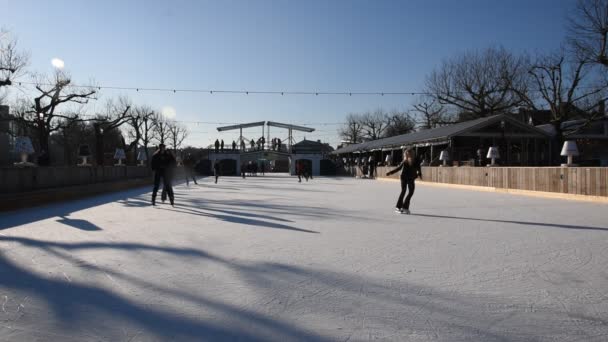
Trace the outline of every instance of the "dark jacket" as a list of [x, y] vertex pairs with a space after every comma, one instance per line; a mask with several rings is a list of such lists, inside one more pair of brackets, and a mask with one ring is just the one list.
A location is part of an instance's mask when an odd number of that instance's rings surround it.
[[400, 175], [402, 179], [410, 179], [412, 180], [417, 178], [422, 175], [421, 170], [420, 161], [416, 158], [411, 166], [406, 159], [400, 163], [396, 168], [388, 172], [387, 175], [393, 174], [399, 171], [401, 171]]
[[163, 172], [170, 171], [176, 164], [176, 160], [174, 156], [170, 152], [166, 151], [162, 153], [158, 151], [152, 156], [151, 162], [151, 166], [152, 170], [159, 172]]

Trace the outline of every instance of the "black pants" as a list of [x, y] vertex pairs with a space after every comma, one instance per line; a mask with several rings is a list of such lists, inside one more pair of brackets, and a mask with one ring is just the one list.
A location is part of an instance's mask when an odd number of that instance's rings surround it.
[[152, 199], [153, 205], [155, 202], [161, 179], [162, 177], [163, 185], [163, 193], [167, 192], [166, 193], [169, 197], [170, 201], [173, 206], [174, 202], [174, 195], [170, 178], [167, 171], [156, 171], [154, 175], [154, 186], [153, 190]]
[[[396, 207], [399, 209], [409, 209], [411, 199], [414, 193], [415, 187], [415, 183], [414, 179], [401, 178], [401, 192], [397, 201]], [[408, 192], [406, 196], [404, 195]], [[409, 192], [408, 190], [409, 187]], [[405, 196], [405, 201], [404, 199]]]
[[187, 185], [189, 185], [189, 181], [191, 177], [195, 184], [197, 184], [197, 183], [194, 171], [192, 168], [187, 167], [183, 169], [185, 170], [184, 171], [186, 178]]

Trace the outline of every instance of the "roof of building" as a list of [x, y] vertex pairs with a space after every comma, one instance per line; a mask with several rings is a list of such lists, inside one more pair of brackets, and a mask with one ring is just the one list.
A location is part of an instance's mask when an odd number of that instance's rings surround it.
[[338, 154], [365, 151], [370, 151], [383, 148], [393, 148], [416, 143], [423, 143], [444, 142], [455, 136], [491, 125], [502, 120], [508, 121], [513, 124], [544, 137], [550, 136], [546, 132], [530, 125], [525, 124], [509, 115], [500, 114], [497, 115], [476, 119], [455, 124], [396, 136], [387, 138], [370, 141], [358, 144], [350, 145], [344, 147], [333, 152], [333, 154]]

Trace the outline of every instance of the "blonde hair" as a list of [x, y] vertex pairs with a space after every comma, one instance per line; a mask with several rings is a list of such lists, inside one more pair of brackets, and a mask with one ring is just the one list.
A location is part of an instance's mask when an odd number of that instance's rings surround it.
[[[412, 161], [414, 161], [416, 156], [415, 155], [415, 151], [412, 149], [411, 149], [407, 148], [409, 149], [404, 149], [404, 154], [403, 159], [406, 160], [410, 159], [410, 157]], [[409, 155], [409, 159], [408, 157]]]

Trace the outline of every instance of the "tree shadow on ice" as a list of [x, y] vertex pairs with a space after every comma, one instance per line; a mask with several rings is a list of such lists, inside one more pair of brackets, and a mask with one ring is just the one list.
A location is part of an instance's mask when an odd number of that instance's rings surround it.
[[200, 216], [213, 218], [227, 222], [241, 224], [250, 227], [259, 227], [288, 230], [307, 233], [319, 233], [319, 232], [311, 230], [294, 227], [284, 224], [245, 217], [242, 217], [230, 215], [226, 215], [211, 213], [207, 213], [201, 210], [197, 210], [188, 208], [180, 208], [178, 206], [174, 208], [160, 208], [160, 210], [166, 210], [174, 212]]
[[[185, 297], [198, 303], [217, 313], [230, 317], [223, 321], [208, 322], [175, 312], [155, 308], [139, 303], [100, 287], [77, 282], [48, 277], [27, 270], [7, 258], [0, 251], [0, 289], [10, 289], [28, 296], [44, 300], [54, 315], [49, 320], [67, 334], [85, 334], [90, 337], [90, 329], [103, 335], [103, 339], [117, 340], [125, 338], [123, 327], [128, 326], [136, 326], [147, 334], [152, 334], [166, 340], [245, 340], [250, 341], [291, 340], [330, 341], [327, 338], [278, 319], [273, 318], [233, 305], [210, 299], [190, 296], [184, 293]], [[105, 248], [112, 249], [118, 247], [113, 244], [94, 243], [90, 244], [64, 244], [20, 238], [2, 238], [35, 247], [67, 249]], [[158, 250], [156, 246], [136, 245], [139, 249]], [[163, 252], [174, 253], [174, 250], [160, 248]], [[207, 257], [206, 253], [200, 251], [200, 256]], [[12, 324], [19, 328], [19, 321]], [[110, 271], [115, 275], [120, 276], [118, 272]], [[171, 289], [161, 290], [170, 293]], [[67, 258], [72, 255], [66, 252]], [[129, 246], [128, 250], [134, 249]]]
[[[46, 301], [60, 323], [68, 329], [85, 329], [93, 327], [104, 334], [104, 338], [124, 338], [118, 331], [126, 324], [134, 325], [147, 334], [153, 334], [164, 339], [221, 340], [301, 340], [322, 341], [331, 339], [286, 322], [288, 318], [312, 313], [326, 322], [324, 328], [343, 340], [367, 338], [370, 327], [376, 327], [380, 338], [399, 340], [408, 339], [405, 330], [434, 339], [459, 337], [463, 340], [471, 339], [487, 341], [540, 340], [539, 335], [550, 339], [568, 333], [571, 327], [563, 324], [572, 314], [548, 309], [530, 312], [527, 305], [513, 304], [513, 298], [484, 295], [416, 284], [405, 280], [389, 281], [365, 275], [374, 267], [361, 268], [347, 272], [278, 263], [240, 261], [226, 258], [199, 250], [188, 254], [223, 265], [240, 277], [258, 299], [252, 306], [275, 314], [266, 315], [245, 307], [191, 294], [174, 286], [166, 287], [100, 266], [90, 265], [91, 271], [108, 273], [141, 288], [150, 289], [178, 302], [194, 303], [217, 315], [231, 317], [218, 323], [213, 323], [140, 304], [102, 288], [50, 278], [27, 271], [0, 254], [0, 288], [9, 288]], [[1, 240], [17, 242], [29, 247], [52, 249], [55, 255], [73, 264], [80, 262], [71, 251], [75, 249], [104, 248], [124, 248], [175, 253], [177, 249], [137, 244], [80, 243], [72, 244], [41, 241], [31, 239], [7, 237]], [[579, 317], [590, 324], [597, 324], [597, 317]], [[350, 325], [351, 329], [339, 331], [337, 326]], [[598, 331], [582, 331], [590, 337]], [[506, 326], [496, 322], [509, 322]]]
[[55, 204], [47, 205], [34, 208], [30, 208], [9, 212], [5, 212], [1, 214], [2, 218], [0, 221], [0, 230], [16, 227], [27, 224], [55, 217], [64, 217], [68, 216], [72, 213], [102, 205], [140, 196], [150, 191], [149, 187], [135, 189], [96, 196], [70, 201], [62, 202]]
[[416, 216], [434, 218], [440, 218], [460, 220], [489, 222], [515, 224], [527, 226], [537, 226], [557, 228], [568, 229], [585, 230], [608, 231], [608, 228], [604, 227], [594, 227], [590, 226], [574, 225], [554, 223], [530, 222], [526, 221], [504, 220], [490, 219], [476, 218], [462, 217], [442, 215], [424, 214], [417, 213], [411, 215]]

